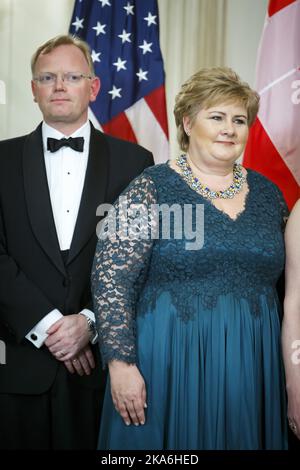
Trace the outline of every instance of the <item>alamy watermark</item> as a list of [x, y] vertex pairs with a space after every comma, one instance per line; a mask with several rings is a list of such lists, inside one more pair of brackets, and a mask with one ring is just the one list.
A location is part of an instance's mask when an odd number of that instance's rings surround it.
[[96, 215], [102, 217], [108, 215], [98, 223], [96, 232], [99, 239], [121, 240], [154, 240], [159, 238], [167, 240], [172, 239], [181, 240], [185, 239], [185, 250], [198, 250], [202, 248], [204, 243], [204, 204], [175, 204], [171, 205], [165, 204], [133, 204], [129, 202], [126, 196], [120, 196], [118, 207], [108, 204], [101, 204], [97, 209]]
[[298, 104], [300, 103], [300, 80], [297, 80], [293, 81], [291, 86], [293, 90], [294, 89], [296, 90], [292, 93], [291, 98], [292, 103], [297, 105]]
[[6, 89], [5, 82], [1, 80], [0, 81], [0, 104], [6, 104]]
[[291, 356], [291, 361], [292, 359], [293, 364], [298, 365], [300, 364], [300, 340], [294, 340], [291, 346], [292, 349], [295, 349]]
[[0, 340], [0, 365], [2, 365], [6, 364], [6, 345], [4, 341]]

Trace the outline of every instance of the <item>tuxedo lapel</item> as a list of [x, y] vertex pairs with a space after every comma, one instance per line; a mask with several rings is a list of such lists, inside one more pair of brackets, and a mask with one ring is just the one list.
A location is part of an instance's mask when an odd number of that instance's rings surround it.
[[74, 259], [92, 236], [96, 234], [96, 225], [97, 223], [96, 212], [98, 205], [104, 202], [106, 197], [108, 179], [109, 153], [108, 145], [105, 136], [100, 132], [95, 130], [91, 124], [91, 131], [89, 155], [83, 191], [74, 233], [69, 253], [68, 264]]
[[38, 241], [45, 252], [59, 271], [65, 275], [65, 267], [61, 255], [53, 216], [43, 153], [41, 124], [36, 130], [27, 136], [24, 146], [23, 159], [24, 186], [25, 196], [29, 217], [33, 231]]

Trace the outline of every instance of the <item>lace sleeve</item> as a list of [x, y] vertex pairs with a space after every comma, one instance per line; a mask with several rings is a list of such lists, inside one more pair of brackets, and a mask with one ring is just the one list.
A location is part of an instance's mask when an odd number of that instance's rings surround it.
[[282, 193], [280, 189], [276, 186], [274, 185], [276, 189], [276, 192], [279, 204], [280, 212], [282, 220], [282, 229], [284, 232], [286, 224], [289, 216], [289, 210], [286, 203]]
[[97, 230], [98, 238], [91, 279], [95, 315], [100, 341], [100, 347], [103, 364], [106, 365], [108, 361], [116, 359], [131, 363], [136, 363], [135, 340], [135, 308], [139, 293], [146, 276], [152, 248], [153, 231], [157, 225], [155, 218], [151, 215], [151, 205], [156, 203], [156, 193], [155, 186], [150, 177], [143, 173], [131, 183], [118, 199], [101, 224], [100, 230]]

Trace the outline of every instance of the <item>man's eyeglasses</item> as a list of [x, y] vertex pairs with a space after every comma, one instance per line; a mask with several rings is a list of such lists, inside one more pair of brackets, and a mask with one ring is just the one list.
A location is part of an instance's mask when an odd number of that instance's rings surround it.
[[[83, 73], [71, 72], [65, 72], [60, 75], [63, 82], [64, 82], [70, 85], [75, 85], [79, 84], [82, 80], [83, 79], [92, 79], [92, 76], [81, 74]], [[33, 80], [38, 82], [39, 84], [44, 85], [52, 85], [57, 82], [58, 75], [50, 72], [45, 72], [33, 78]]]

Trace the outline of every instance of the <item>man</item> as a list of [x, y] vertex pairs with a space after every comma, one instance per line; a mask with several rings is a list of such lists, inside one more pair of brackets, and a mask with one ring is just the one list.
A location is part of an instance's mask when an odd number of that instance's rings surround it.
[[95, 100], [100, 88], [100, 81], [94, 74], [92, 61], [87, 44], [70, 36], [59, 36], [42, 45], [32, 57], [32, 93], [43, 114], [43, 123], [29, 135], [1, 142], [0, 151], [0, 338], [6, 345], [6, 364], [0, 366], [0, 449], [96, 449], [104, 380], [101, 369], [94, 325], [94, 318], [90, 288], [90, 274], [96, 242], [97, 208], [101, 203], [112, 203], [132, 179], [153, 163], [152, 154], [139, 146], [104, 135], [95, 129], [88, 120], [88, 104]]

